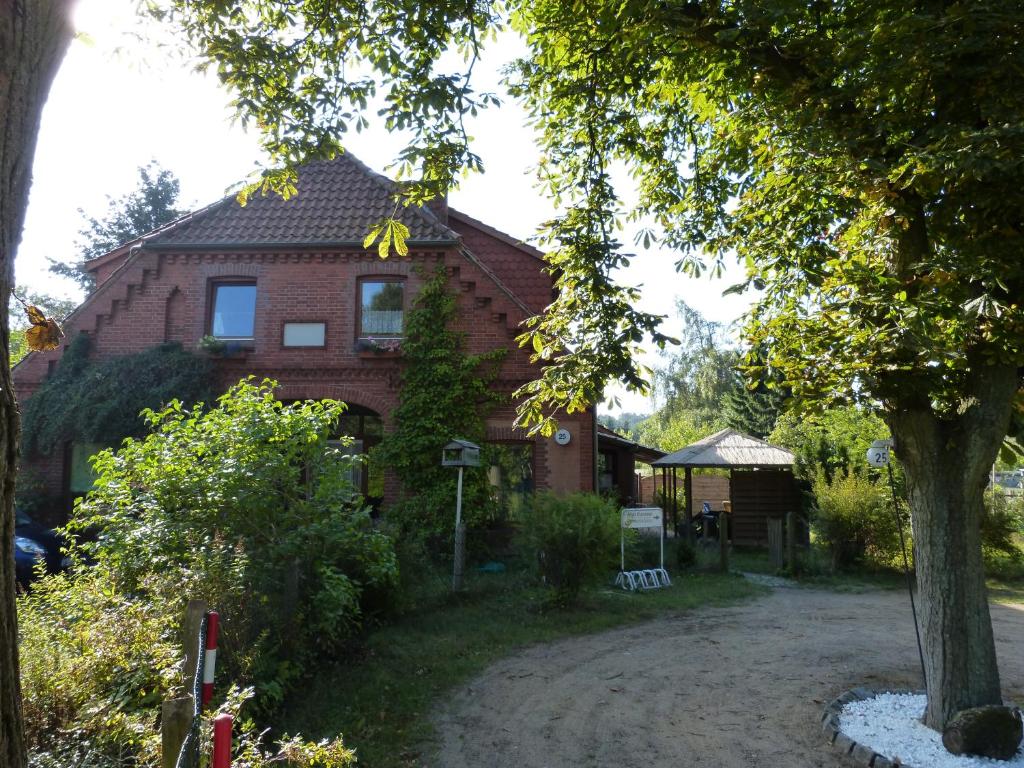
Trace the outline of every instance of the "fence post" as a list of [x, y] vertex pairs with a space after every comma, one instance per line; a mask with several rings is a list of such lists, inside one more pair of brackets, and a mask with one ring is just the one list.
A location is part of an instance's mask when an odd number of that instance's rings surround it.
[[453, 578], [452, 585], [453, 591], [457, 592], [461, 590], [463, 585], [465, 554], [465, 542], [466, 528], [465, 524], [460, 521], [456, 526], [455, 535], [455, 547], [453, 569]]
[[183, 669], [183, 683], [187, 691], [191, 690], [199, 661], [200, 650], [198, 647], [200, 630], [203, 618], [209, 608], [204, 600], [190, 600], [187, 605], [182, 628], [182, 642], [185, 654], [185, 661]]
[[780, 570], [784, 566], [783, 549], [783, 519], [780, 517], [773, 517], [767, 519], [767, 527], [770, 562], [773, 567]]
[[729, 513], [723, 510], [718, 516], [719, 530], [720, 556], [720, 570], [726, 574], [729, 570], [729, 539], [730, 517]]
[[791, 510], [787, 512], [786, 521], [786, 564], [788, 569], [791, 574], [796, 574], [797, 570], [796, 553], [796, 531], [797, 513]]
[[205, 647], [204, 674], [202, 685], [202, 704], [204, 708], [208, 705], [212, 697], [217, 650], [217, 644], [219, 624], [219, 614], [215, 611], [208, 611], [207, 616], [207, 631]]
[[218, 716], [214, 719], [212, 768], [231, 768], [232, 731], [233, 719], [231, 715], [226, 713]]
[[182, 747], [192, 726], [194, 707], [193, 697], [189, 694], [178, 698], [162, 701], [161, 714], [162, 768], [175, 768]]

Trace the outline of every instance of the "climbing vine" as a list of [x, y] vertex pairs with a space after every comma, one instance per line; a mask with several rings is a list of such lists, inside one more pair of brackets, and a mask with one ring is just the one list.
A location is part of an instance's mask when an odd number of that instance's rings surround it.
[[89, 359], [90, 341], [88, 335], [80, 334], [69, 343], [56, 370], [24, 404], [22, 412], [22, 447], [24, 455], [46, 454], [67, 441], [114, 445], [126, 437], [143, 435], [146, 425], [139, 415], [146, 408], [158, 409], [174, 398], [186, 403], [211, 400], [214, 392], [211, 360], [185, 351], [180, 344], [166, 343], [134, 354], [93, 362]]
[[[465, 353], [465, 334], [452, 328], [457, 311], [456, 297], [447, 290], [447, 274], [440, 266], [422, 287], [407, 318], [403, 345], [403, 368], [400, 401], [393, 415], [396, 428], [379, 444], [377, 457], [396, 474], [402, 486], [402, 500], [392, 505], [387, 514], [405, 533], [414, 530], [427, 534], [449, 535], [453, 530], [456, 471], [440, 466], [443, 446], [455, 437], [480, 443], [485, 435], [485, 414], [503, 399], [489, 388], [507, 351], [501, 348], [478, 356]], [[481, 524], [489, 517], [493, 505], [484, 468], [466, 470], [463, 489], [463, 509], [467, 525]]]

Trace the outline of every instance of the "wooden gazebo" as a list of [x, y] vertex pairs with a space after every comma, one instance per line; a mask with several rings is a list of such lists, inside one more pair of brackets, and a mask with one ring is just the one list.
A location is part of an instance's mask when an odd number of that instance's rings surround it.
[[[694, 518], [693, 469], [719, 469], [729, 471], [729, 498], [732, 507], [731, 516], [732, 541], [737, 544], [758, 545], [767, 543], [767, 519], [773, 517], [784, 517], [787, 512], [800, 509], [800, 495], [792, 471], [795, 455], [790, 451], [731, 429], [725, 429], [654, 461], [651, 466], [662, 471], [662, 488], [677, 534], [692, 539], [692, 522]], [[678, 468], [684, 469], [685, 515], [680, 529], [677, 496]]]

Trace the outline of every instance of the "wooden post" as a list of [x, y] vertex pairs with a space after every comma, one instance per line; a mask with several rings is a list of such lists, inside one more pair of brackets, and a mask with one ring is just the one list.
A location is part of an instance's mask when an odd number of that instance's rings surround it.
[[207, 603], [202, 600], [190, 600], [187, 606], [182, 627], [182, 643], [185, 655], [185, 661], [183, 669], [183, 684], [186, 691], [191, 691], [193, 685], [197, 667], [199, 650], [198, 646], [200, 629], [203, 618], [208, 609]]
[[720, 570], [724, 573], [729, 572], [729, 539], [730, 517], [729, 513], [724, 510], [718, 515], [719, 533], [720, 555]]
[[773, 567], [780, 570], [784, 566], [783, 547], [783, 520], [779, 517], [775, 517], [767, 519], [767, 529], [770, 561]]
[[465, 524], [460, 522], [456, 527], [455, 536], [455, 558], [453, 568], [453, 581], [452, 583], [453, 591], [461, 591], [463, 584], [465, 545], [465, 535], [466, 533]]
[[791, 574], [797, 573], [796, 550], [796, 527], [797, 515], [795, 511], [788, 511], [786, 519], [786, 562], [787, 568]]
[[183, 697], [162, 701], [161, 713], [162, 768], [175, 768], [182, 747], [191, 728], [194, 709], [194, 699], [189, 693]]
[[694, 543], [693, 520], [692, 467], [686, 467], [684, 479], [686, 531], [687, 542], [692, 545]]
[[459, 465], [458, 470], [455, 539], [452, 588], [456, 592], [461, 591], [463, 580], [465, 549], [465, 527], [461, 520], [463, 473], [463, 467]]

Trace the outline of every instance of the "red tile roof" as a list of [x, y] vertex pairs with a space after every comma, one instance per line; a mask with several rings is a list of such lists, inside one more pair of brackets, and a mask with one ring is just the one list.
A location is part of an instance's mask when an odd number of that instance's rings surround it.
[[401, 206], [395, 211], [395, 183], [373, 171], [348, 152], [330, 161], [315, 161], [301, 167], [298, 172], [297, 194], [286, 200], [274, 194], [252, 196], [245, 207], [239, 205], [234, 195], [185, 217], [143, 238], [147, 246], [172, 246], [202, 247], [286, 244], [336, 244], [361, 243], [373, 225], [393, 214], [410, 229], [409, 244], [457, 243], [459, 236], [446, 226], [429, 209]]

